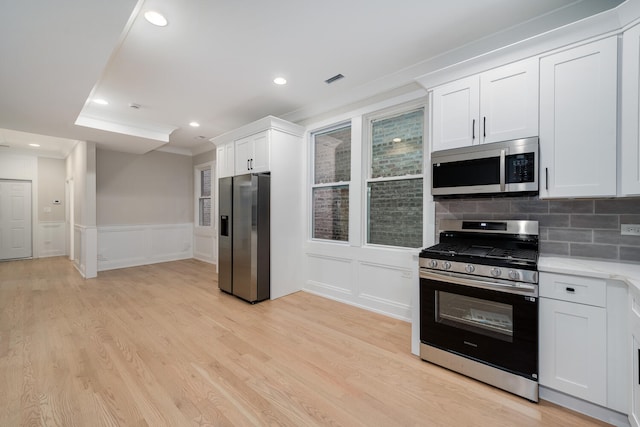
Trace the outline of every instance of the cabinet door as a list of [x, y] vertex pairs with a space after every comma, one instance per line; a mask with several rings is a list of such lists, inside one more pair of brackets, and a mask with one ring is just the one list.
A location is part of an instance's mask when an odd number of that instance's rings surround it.
[[223, 178], [228, 176], [225, 167], [225, 150], [224, 146], [218, 146], [216, 149], [216, 162], [218, 174], [218, 178]]
[[218, 175], [219, 178], [229, 177], [234, 175], [234, 143], [230, 143], [217, 147], [216, 154], [216, 160]]
[[250, 173], [250, 161], [252, 157], [252, 142], [250, 136], [249, 138], [245, 138], [235, 141], [235, 175], [239, 175], [246, 174]]
[[267, 172], [270, 170], [270, 149], [269, 130], [252, 136], [253, 154], [250, 163], [252, 173]]
[[623, 34], [622, 61], [621, 120], [621, 168], [620, 172], [621, 180], [621, 195], [640, 195], [640, 106], [640, 25], [635, 26]]
[[632, 331], [631, 338], [632, 355], [631, 382], [631, 399], [629, 411], [629, 421], [631, 425], [636, 427], [640, 426], [640, 348], [640, 328], [636, 328]]
[[549, 198], [562, 197], [596, 197], [616, 195], [616, 156], [617, 40], [615, 36], [540, 58], [540, 129], [541, 167], [540, 196]]
[[433, 132], [432, 151], [468, 146], [479, 142], [479, 76], [474, 76], [459, 80], [433, 89]]
[[630, 288], [629, 297], [629, 331], [630, 341], [629, 350], [631, 353], [630, 361], [631, 365], [628, 371], [630, 374], [630, 388], [629, 421], [632, 426], [640, 427], [640, 292], [633, 288]]
[[224, 146], [224, 162], [225, 176], [233, 176], [235, 172], [235, 149], [234, 143], [229, 143]]
[[606, 327], [606, 310], [602, 308], [544, 298], [539, 298], [540, 331], [539, 342], [540, 384], [545, 386], [603, 406], [607, 404]]
[[532, 58], [491, 70], [480, 75], [480, 140], [484, 143], [489, 143], [534, 136], [538, 136], [538, 58]]

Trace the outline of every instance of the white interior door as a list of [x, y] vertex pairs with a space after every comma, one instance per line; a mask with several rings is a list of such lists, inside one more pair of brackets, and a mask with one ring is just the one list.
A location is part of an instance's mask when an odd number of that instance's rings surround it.
[[31, 181], [0, 181], [0, 260], [23, 258], [27, 258], [32, 256], [32, 233], [31, 210]]

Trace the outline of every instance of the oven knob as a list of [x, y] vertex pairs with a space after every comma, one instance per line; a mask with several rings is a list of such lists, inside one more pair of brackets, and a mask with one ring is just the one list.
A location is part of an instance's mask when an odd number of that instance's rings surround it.
[[468, 273], [471, 273], [475, 271], [475, 267], [473, 265], [469, 264], [468, 263], [465, 267], [465, 271]]
[[451, 263], [449, 261], [445, 261], [443, 264], [444, 269], [447, 270], [451, 268]]
[[509, 278], [513, 280], [517, 280], [521, 277], [520, 276], [518, 271], [510, 270], [509, 273]]
[[436, 268], [438, 264], [436, 260], [431, 260], [430, 263], [430, 267], [435, 268]]
[[498, 277], [500, 276], [502, 272], [500, 268], [492, 268], [491, 271], [491, 275], [494, 277]]

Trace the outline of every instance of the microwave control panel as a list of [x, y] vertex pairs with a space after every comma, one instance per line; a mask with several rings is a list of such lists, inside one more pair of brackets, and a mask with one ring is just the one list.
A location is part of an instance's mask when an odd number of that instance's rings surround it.
[[506, 155], [506, 183], [519, 183], [534, 182], [535, 178], [535, 158], [534, 153], [531, 152], [525, 153], [510, 155]]

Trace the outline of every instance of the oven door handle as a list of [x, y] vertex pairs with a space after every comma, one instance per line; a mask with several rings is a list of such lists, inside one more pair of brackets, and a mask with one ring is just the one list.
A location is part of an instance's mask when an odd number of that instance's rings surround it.
[[462, 276], [455, 273], [435, 273], [421, 269], [419, 274], [420, 278], [437, 280], [467, 286], [484, 289], [536, 297], [538, 296], [538, 286], [519, 282], [501, 283], [484, 281], [479, 279], [470, 279], [466, 276]]

